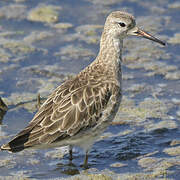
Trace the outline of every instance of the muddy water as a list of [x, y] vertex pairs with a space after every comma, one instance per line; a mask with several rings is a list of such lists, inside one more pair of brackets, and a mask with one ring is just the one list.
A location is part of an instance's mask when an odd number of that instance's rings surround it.
[[150, 41], [138, 38], [129, 38], [125, 40], [123, 57], [123, 100], [117, 116], [113, 123], [101, 137], [100, 141], [96, 142], [92, 148], [89, 158], [90, 170], [84, 171], [81, 167], [84, 156], [83, 152], [78, 148], [74, 150], [74, 158], [72, 166], [68, 164], [68, 157], [67, 148], [42, 150], [33, 150], [25, 151], [15, 154], [10, 154], [6, 152], [0, 152], [0, 179], [23, 178], [36, 179], [69, 178], [73, 175], [83, 178], [89, 177], [94, 178], [119, 179], [158, 179], [162, 178], [171, 179], [180, 179], [180, 135], [179, 131], [180, 123], [180, 72], [179, 53], [180, 35], [178, 22], [180, 5], [178, 1], [162, 0], [155, 1], [117, 0], [82, 0], [76, 1], [70, 0], [58, 1], [13, 0], [15, 1], [0, 1], [0, 96], [8, 106], [9, 110], [5, 115], [0, 126], [0, 144], [5, 143], [31, 120], [37, 109], [36, 102], [38, 92], [44, 100], [51, 91], [65, 80], [78, 72], [93, 61], [98, 51], [99, 40], [106, 16], [113, 10], [124, 10], [134, 14], [140, 27], [167, 42], [167, 46], [163, 47]]

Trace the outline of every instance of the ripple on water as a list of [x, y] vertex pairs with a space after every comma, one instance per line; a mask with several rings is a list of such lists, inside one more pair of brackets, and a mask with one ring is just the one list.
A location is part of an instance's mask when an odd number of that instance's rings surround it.
[[86, 1], [81, 0], [76, 3], [72, 0], [66, 1], [38, 1], [30, 2], [26, 0], [14, 0], [13, 2], [7, 1], [0, 1], [0, 16], [1, 20], [0, 33], [0, 94], [4, 101], [9, 107], [0, 127], [0, 145], [8, 140], [10, 135], [14, 134], [28, 123], [37, 109], [36, 104], [37, 94], [40, 93], [44, 100], [51, 91], [70, 76], [82, 69], [94, 59], [98, 51], [99, 38], [102, 31], [105, 18], [109, 12], [119, 9], [124, 9], [134, 13], [141, 28], [167, 41], [169, 45], [164, 48], [151, 42], [137, 38], [129, 38], [124, 41], [123, 80], [123, 97], [120, 109], [113, 123], [93, 147], [89, 155], [90, 169], [85, 171], [79, 166], [83, 163], [84, 154], [80, 149], [74, 149], [74, 161], [69, 165], [68, 156], [68, 149], [30, 150], [15, 154], [0, 152], [0, 178], [13, 179], [25, 178], [23, 179], [58, 179], [62, 177], [69, 180], [73, 174], [75, 179], [101, 179], [105, 180], [116, 179], [158, 179], [163, 178], [180, 179], [179, 170], [180, 163], [179, 146], [179, 127], [180, 123], [179, 102], [180, 97], [179, 86], [179, 42], [179, 27], [177, 23], [179, 8], [179, 2], [158, 1], [118, 0], [104, 1], [100, 0]]

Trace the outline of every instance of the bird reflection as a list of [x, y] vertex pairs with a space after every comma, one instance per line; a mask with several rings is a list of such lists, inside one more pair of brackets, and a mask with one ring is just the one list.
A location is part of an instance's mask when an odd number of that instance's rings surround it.
[[68, 175], [75, 175], [80, 174], [80, 172], [78, 168], [75, 164], [72, 163], [72, 161], [67, 162], [69, 163], [58, 163], [56, 166], [58, 167], [53, 171], [59, 171], [63, 174]]

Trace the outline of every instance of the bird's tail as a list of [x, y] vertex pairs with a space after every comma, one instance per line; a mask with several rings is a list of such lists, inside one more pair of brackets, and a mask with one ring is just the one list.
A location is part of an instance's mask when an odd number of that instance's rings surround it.
[[8, 143], [1, 146], [0, 149], [1, 151], [6, 150], [12, 152], [18, 152], [24, 150], [24, 149], [29, 147], [26, 146], [25, 148], [24, 143], [27, 142], [29, 136], [28, 132], [27, 134], [25, 134], [21, 136], [17, 136]]
[[[27, 143], [30, 137], [31, 132], [34, 128], [34, 126], [39, 122], [37, 121], [30, 123], [26, 128], [18, 133], [11, 141], [6, 144], [5, 144], [0, 147], [1, 150], [6, 150], [12, 152], [18, 152], [31, 147], [30, 145], [25, 145], [26, 141]], [[34, 142], [36, 142], [35, 140]]]

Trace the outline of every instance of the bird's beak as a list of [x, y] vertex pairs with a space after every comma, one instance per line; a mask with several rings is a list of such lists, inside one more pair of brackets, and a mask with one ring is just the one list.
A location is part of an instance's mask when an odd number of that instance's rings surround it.
[[153, 41], [159, 43], [164, 46], [166, 45], [166, 43], [158, 39], [146, 32], [142, 30], [137, 27], [132, 28], [134, 29], [129, 30], [127, 34], [130, 35], [139, 36]]

